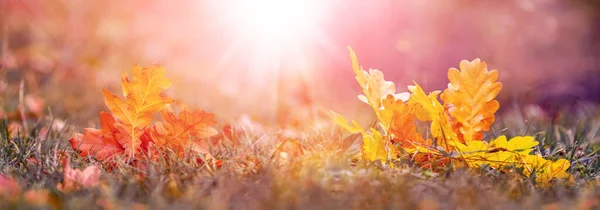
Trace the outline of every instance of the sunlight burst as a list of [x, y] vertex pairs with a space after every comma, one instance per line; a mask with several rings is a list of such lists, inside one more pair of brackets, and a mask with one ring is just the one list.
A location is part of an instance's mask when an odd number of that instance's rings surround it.
[[[325, 17], [326, 6], [325, 2], [311, 0], [301, 1], [285, 0], [281, 1], [271, 0], [257, 0], [255, 1], [227, 1], [223, 8], [223, 16], [233, 35], [233, 40], [219, 63], [227, 63], [234, 57], [240, 53], [248, 54], [249, 69], [253, 76], [263, 78], [267, 75], [277, 75], [282, 74], [281, 70], [296, 72], [310, 68], [306, 53], [308, 47], [328, 42], [327, 38], [323, 35], [319, 28], [320, 23]], [[282, 60], [286, 60], [286, 67], [281, 66]]]
[[311, 0], [305, 1], [294, 1], [259, 0], [255, 1], [236, 1], [235, 4], [230, 5], [231, 9], [231, 17], [235, 24], [232, 24], [238, 29], [240, 33], [257, 38], [268, 40], [271, 45], [288, 44], [292, 42], [296, 42], [309, 37], [316, 30], [316, 26], [324, 11], [323, 3]]

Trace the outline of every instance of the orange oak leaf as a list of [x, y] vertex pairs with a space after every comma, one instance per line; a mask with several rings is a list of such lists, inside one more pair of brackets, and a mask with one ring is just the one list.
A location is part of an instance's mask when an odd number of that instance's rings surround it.
[[116, 154], [122, 154], [124, 150], [123, 146], [117, 141], [115, 137], [123, 136], [115, 126], [115, 120], [111, 114], [106, 112], [101, 112], [100, 114], [101, 130], [93, 128], [85, 128], [83, 134], [79, 133], [72, 137], [69, 141], [73, 149], [80, 152], [79, 153], [81, 157], [91, 156], [95, 157], [97, 160], [104, 161]]
[[467, 143], [471, 141], [482, 140], [484, 136], [482, 131], [489, 131], [491, 124], [495, 121], [494, 113], [499, 109], [499, 102], [495, 99], [502, 88], [502, 84], [497, 81], [499, 73], [495, 70], [488, 71], [487, 64], [479, 59], [475, 59], [470, 62], [466, 60], [461, 61], [459, 66], [460, 70], [451, 67], [448, 72], [448, 78], [450, 82], [447, 89], [444, 90], [440, 97], [444, 103], [453, 119], [453, 127], [458, 136], [461, 141]]
[[164, 146], [183, 153], [185, 147], [191, 147], [195, 151], [203, 153], [208, 153], [208, 149], [205, 144], [202, 144], [201, 140], [193, 140], [198, 139], [207, 138], [218, 134], [218, 131], [212, 127], [216, 123], [214, 114], [197, 109], [191, 112], [188, 108], [184, 108], [177, 116], [172, 111], [166, 110], [161, 111], [161, 115], [164, 121], [155, 123], [154, 127], [151, 130], [151, 136], [156, 146], [160, 147]]
[[153, 114], [162, 110], [166, 104], [172, 103], [174, 99], [164, 96], [164, 91], [171, 85], [171, 81], [165, 78], [166, 71], [164, 67], [154, 66], [147, 68], [143, 68], [139, 65], [132, 68], [133, 80], [129, 79], [125, 72], [122, 77], [122, 83], [123, 93], [125, 100], [103, 88], [103, 95], [107, 106], [120, 122], [117, 127], [122, 128], [128, 136], [127, 138], [117, 138], [125, 149], [127, 154], [134, 158], [142, 143], [140, 139], [144, 132], [145, 127], [149, 126], [153, 120]]
[[388, 95], [388, 97], [382, 101], [384, 109], [380, 111], [383, 120], [382, 124], [387, 125], [388, 135], [391, 140], [395, 143], [397, 142], [401, 144], [401, 147], [413, 147], [417, 146], [426, 147], [431, 145], [431, 141], [425, 141], [422, 137], [416, 130], [416, 126], [414, 122], [416, 118], [415, 113], [415, 106], [401, 100], [396, 100], [392, 95]]

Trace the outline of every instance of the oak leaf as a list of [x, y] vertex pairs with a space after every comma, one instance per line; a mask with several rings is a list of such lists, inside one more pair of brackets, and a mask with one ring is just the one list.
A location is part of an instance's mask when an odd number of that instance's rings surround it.
[[352, 120], [351, 124], [348, 123], [346, 118], [336, 112], [330, 111], [332, 120], [338, 125], [340, 126], [351, 133], [364, 133], [364, 129], [354, 120]]
[[534, 140], [536, 139], [532, 136], [517, 136], [510, 139], [510, 141], [507, 140], [506, 136], [501, 136], [489, 142], [491, 143], [489, 144], [491, 148], [502, 148], [507, 150], [516, 152], [520, 154], [527, 154], [532, 153], [530, 152], [534, 150], [532, 149], [540, 143]]
[[100, 114], [101, 130], [93, 128], [85, 128], [83, 134], [77, 134], [69, 140], [71, 145], [74, 150], [78, 151], [80, 156], [84, 157], [88, 156], [92, 156], [100, 161], [104, 161], [117, 154], [122, 154], [124, 151], [124, 147], [116, 139], [125, 136], [115, 126], [115, 120], [111, 114], [106, 112], [101, 112]]
[[547, 160], [538, 154], [530, 154], [538, 143], [533, 136], [517, 136], [509, 140], [504, 136], [500, 136], [489, 143], [482, 141], [472, 141], [466, 144], [455, 142], [455, 148], [460, 153], [459, 157], [463, 159], [469, 167], [478, 167], [485, 164], [500, 170], [507, 166], [513, 166], [523, 168], [524, 175], [530, 177], [534, 176], [538, 185], [545, 186], [553, 179], [566, 179], [571, 182], [572, 178], [566, 170], [570, 167], [570, 163], [565, 159], [560, 159], [556, 161]]
[[216, 123], [214, 114], [197, 109], [191, 112], [188, 108], [184, 108], [178, 115], [167, 109], [161, 111], [163, 122], [157, 122], [151, 130], [151, 137], [157, 147], [166, 147], [175, 149], [181, 153], [186, 148], [192, 147], [196, 151], [203, 153], [208, 153], [208, 148], [206, 148], [206, 144], [202, 144], [202, 139], [217, 135], [218, 131], [212, 126]]
[[523, 162], [525, 163], [523, 167], [523, 171], [526, 176], [535, 176], [536, 184], [543, 186], [548, 186], [553, 179], [565, 179], [569, 182], [573, 182], [573, 177], [567, 171], [570, 166], [570, 162], [565, 159], [559, 159], [555, 161], [547, 160], [538, 154], [536, 155], [528, 155], [523, 157]]
[[363, 139], [362, 154], [364, 158], [370, 161], [374, 161], [379, 160], [385, 163], [388, 159], [389, 153], [387, 149], [386, 150], [388, 143], [384, 140], [384, 136], [380, 132], [375, 129], [371, 128], [371, 133], [363, 133]]
[[466, 60], [461, 61], [459, 66], [460, 70], [451, 67], [448, 72], [448, 78], [450, 82], [440, 97], [444, 101], [444, 105], [448, 107], [448, 111], [453, 118], [455, 131], [462, 142], [479, 141], [483, 139], [483, 131], [489, 131], [491, 125], [495, 119], [494, 113], [499, 109], [499, 102], [495, 99], [502, 88], [502, 84], [497, 81], [499, 73], [495, 70], [488, 71], [487, 64], [479, 59], [475, 59], [470, 62]]
[[122, 77], [122, 87], [125, 100], [103, 88], [103, 95], [107, 106], [120, 122], [119, 126], [123, 128], [128, 135], [128, 138], [119, 138], [128, 155], [132, 157], [137, 153], [142, 142], [140, 138], [144, 131], [145, 127], [149, 126], [153, 120], [153, 114], [162, 110], [165, 105], [174, 102], [171, 98], [164, 96], [164, 91], [172, 84], [169, 80], [165, 78], [166, 71], [164, 67], [154, 66], [147, 68], [143, 68], [140, 66], [135, 66], [132, 70], [133, 78], [130, 80], [125, 72]]
[[458, 140], [457, 134], [453, 132], [450, 119], [446, 113], [444, 106], [439, 102], [437, 98], [440, 92], [441, 91], [435, 91], [426, 95], [423, 89], [414, 81], [415, 86], [408, 86], [409, 91], [412, 93], [410, 98], [409, 103], [414, 105], [416, 109], [415, 113], [417, 118], [422, 121], [432, 121], [431, 126], [431, 135], [443, 146], [447, 146], [449, 142], [452, 142]]
[[531, 136], [516, 136], [509, 140], [507, 140], [506, 136], [501, 136], [488, 143], [483, 141], [473, 141], [464, 144], [456, 141], [453, 145], [460, 155], [460, 156], [469, 166], [476, 167], [486, 164], [492, 167], [500, 169], [505, 166], [510, 166], [515, 165], [519, 166], [523, 164], [523, 156], [529, 155], [533, 149], [539, 143]]
[[411, 147], [420, 146], [424, 147], [432, 145], [430, 141], [425, 141], [422, 137], [416, 130], [416, 126], [414, 122], [416, 118], [415, 113], [415, 106], [404, 101], [395, 99], [392, 95], [388, 95], [386, 99], [383, 100], [383, 109], [379, 112], [384, 121], [382, 123], [385, 129], [387, 129], [387, 133], [392, 143], [400, 143], [402, 147]]
[[355, 52], [351, 48], [347, 48], [350, 50], [350, 55], [352, 62], [352, 67], [356, 77], [355, 77], [357, 81], [361, 87], [363, 91], [364, 95], [359, 95], [358, 99], [370, 105], [381, 122], [382, 120], [378, 112], [382, 106], [382, 100], [386, 98], [389, 95], [393, 95], [395, 98], [404, 100], [404, 101], [408, 100], [409, 94], [407, 93], [396, 93], [396, 89], [394, 83], [390, 81], [386, 81], [382, 72], [375, 69], [371, 69], [367, 72], [359, 65], [357, 56]]

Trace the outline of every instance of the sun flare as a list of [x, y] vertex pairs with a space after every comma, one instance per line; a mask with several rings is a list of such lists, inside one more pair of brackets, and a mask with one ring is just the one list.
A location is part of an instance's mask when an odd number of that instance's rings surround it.
[[[230, 62], [230, 58], [241, 53], [246, 54], [249, 64], [248, 68], [255, 77], [263, 78], [267, 75], [281, 75], [282, 70], [296, 72], [308, 69], [310, 65], [307, 56], [307, 52], [311, 46], [329, 42], [320, 29], [321, 24], [326, 15], [327, 2], [311, 0], [303, 1], [286, 0], [282, 1], [270, 0], [258, 0], [254, 1], [227, 1], [220, 4], [221, 15], [233, 41], [226, 47], [227, 51], [221, 59], [220, 63]], [[287, 62], [288, 58], [293, 58], [293, 63]], [[282, 66], [282, 60], [286, 60], [286, 66]]]
[[267, 40], [274, 45], [300, 41], [315, 32], [319, 20], [322, 16], [324, 11], [323, 3], [311, 0], [305, 1], [296, 1], [259, 0], [255, 1], [237, 1], [233, 4], [229, 5], [230, 9], [229, 17], [234, 22], [233, 26], [241, 33], [250, 36]]

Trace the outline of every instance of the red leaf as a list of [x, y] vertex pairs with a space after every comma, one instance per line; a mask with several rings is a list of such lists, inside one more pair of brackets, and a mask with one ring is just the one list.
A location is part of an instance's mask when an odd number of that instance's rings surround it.
[[110, 158], [116, 154], [122, 154], [124, 150], [123, 146], [115, 140], [115, 135], [120, 135], [118, 129], [114, 125], [115, 121], [111, 114], [106, 112], [100, 112], [100, 119], [102, 127], [102, 130], [91, 128], [85, 128], [83, 134], [77, 134], [69, 140], [74, 150], [79, 151], [80, 156], [84, 157], [90, 155], [94, 156], [97, 160], [104, 161]]
[[177, 116], [172, 111], [164, 110], [161, 112], [164, 122], [157, 122], [152, 130], [151, 135], [154, 142], [158, 146], [165, 146], [178, 151], [183, 152], [183, 148], [186, 147], [194, 146], [193, 150], [203, 153], [208, 153], [208, 144], [203, 140], [193, 141], [192, 137], [200, 139], [217, 135], [218, 131], [212, 127], [216, 122], [214, 118], [214, 114], [199, 110], [190, 111], [186, 108]]

